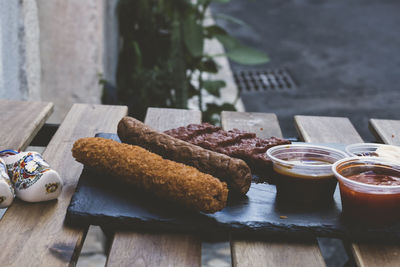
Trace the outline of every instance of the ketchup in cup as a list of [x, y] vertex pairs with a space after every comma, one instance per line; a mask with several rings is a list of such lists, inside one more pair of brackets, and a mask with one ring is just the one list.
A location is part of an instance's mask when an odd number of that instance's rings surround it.
[[350, 157], [337, 162], [331, 167], [339, 182], [342, 204], [342, 211], [345, 218], [354, 222], [378, 226], [389, 225], [400, 221], [400, 165], [377, 157]]

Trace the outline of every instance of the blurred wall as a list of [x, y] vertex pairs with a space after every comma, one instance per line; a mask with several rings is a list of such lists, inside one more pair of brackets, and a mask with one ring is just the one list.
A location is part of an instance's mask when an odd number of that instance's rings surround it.
[[48, 101], [56, 103], [54, 113], [50, 119], [51, 122], [60, 122], [64, 117], [73, 103], [101, 103], [102, 88], [98, 82], [103, 78], [114, 84], [118, 53], [118, 28], [116, 12], [117, 0], [0, 0], [0, 98], [26, 100]]
[[0, 98], [19, 100], [24, 100], [29, 99], [36, 100], [40, 100], [40, 77], [41, 73], [40, 69], [39, 48], [39, 30], [36, 0], [23, 0], [19, 1], [0, 1]]
[[116, 86], [116, 74], [118, 61], [119, 49], [119, 31], [118, 26], [117, 5], [119, 0], [105, 0], [104, 8], [105, 6], [104, 15], [104, 73], [103, 78], [109, 82], [112, 86]]
[[100, 76], [103, 72], [103, 59], [104, 39], [103, 35], [104, 13], [104, 5], [103, 0], [37, 0], [39, 15], [39, 21], [41, 33], [40, 42], [40, 50], [42, 70], [41, 75], [41, 97], [43, 101], [52, 101], [55, 105], [54, 113], [50, 119], [51, 122], [59, 122], [62, 120], [73, 103], [100, 103], [101, 91], [101, 87], [99, 83]]

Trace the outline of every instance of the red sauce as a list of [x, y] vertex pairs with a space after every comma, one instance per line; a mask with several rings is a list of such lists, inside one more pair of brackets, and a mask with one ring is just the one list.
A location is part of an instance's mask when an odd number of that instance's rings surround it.
[[372, 171], [368, 171], [358, 174], [349, 176], [347, 178], [355, 181], [367, 184], [375, 185], [394, 186], [399, 186], [400, 184], [400, 178], [395, 176], [384, 174], [376, 173], [375, 171], [371, 170]]
[[[354, 221], [370, 225], [388, 225], [400, 221], [400, 193], [380, 193], [371, 191], [371, 193], [357, 191], [349, 187], [340, 181], [339, 181], [342, 203], [343, 214], [348, 218]], [[357, 174], [350, 175], [346, 178], [363, 183], [373, 185], [396, 186], [400, 185], [400, 178], [397, 174], [388, 172], [381, 169], [371, 170]]]
[[341, 194], [343, 214], [348, 218], [353, 220], [362, 222], [363, 224], [378, 225], [384, 225], [394, 223], [399, 221], [400, 197], [400, 193], [396, 194], [378, 194], [359, 192], [353, 190], [343, 184], [344, 183], [339, 182]]

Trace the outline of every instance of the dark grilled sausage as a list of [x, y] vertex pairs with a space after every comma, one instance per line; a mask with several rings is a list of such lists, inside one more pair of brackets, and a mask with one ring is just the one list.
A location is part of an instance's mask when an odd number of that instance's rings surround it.
[[165, 158], [189, 165], [220, 179], [228, 184], [229, 189], [235, 193], [246, 194], [250, 188], [251, 180], [251, 172], [249, 167], [244, 161], [202, 148], [184, 141], [175, 138], [166, 134], [155, 131], [141, 122], [131, 117], [125, 117], [118, 123], [118, 135], [122, 141], [134, 145], [138, 145], [160, 155]]

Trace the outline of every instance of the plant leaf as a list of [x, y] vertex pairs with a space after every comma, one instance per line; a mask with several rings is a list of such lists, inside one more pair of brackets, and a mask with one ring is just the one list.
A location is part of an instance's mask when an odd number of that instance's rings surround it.
[[229, 0], [211, 0], [212, 2], [217, 3], [227, 3], [231, 1]]
[[230, 15], [222, 13], [219, 13], [213, 16], [217, 19], [222, 19], [230, 23], [239, 25], [240, 26], [251, 27], [248, 24], [241, 20]]
[[188, 98], [193, 98], [191, 97], [195, 96], [199, 94], [199, 91], [192, 85], [194, 84], [189, 83]]
[[263, 52], [259, 50], [248, 47], [247, 46], [239, 45], [232, 49], [227, 52], [227, 56], [233, 61], [240, 64], [249, 65], [263, 64], [268, 62], [269, 60], [268, 56]]
[[220, 89], [226, 86], [226, 85], [225, 81], [221, 80], [205, 80], [207, 81], [203, 81], [203, 85], [204, 89], [208, 91], [211, 95], [213, 95], [217, 97], [220, 97]]
[[234, 38], [228, 34], [216, 34], [215, 37], [222, 43], [226, 50], [229, 50], [234, 49], [239, 46], [240, 46], [240, 43]]
[[228, 35], [228, 32], [227, 34], [226, 30], [219, 26], [214, 24], [214, 25], [209, 26], [205, 27], [206, 37], [208, 38], [212, 38], [218, 35]]
[[236, 111], [236, 110], [235, 106], [231, 103], [224, 102], [223, 104], [209, 103], [207, 103], [205, 112], [203, 112], [203, 121], [212, 123], [216, 125], [220, 125], [220, 115], [222, 111]]
[[135, 63], [135, 68], [139, 71], [141, 69], [142, 63], [142, 55], [141, 50], [137, 41], [133, 41], [132, 44], [133, 50], [135, 57], [134, 61], [135, 59], [134, 65]]
[[218, 66], [216, 62], [211, 58], [208, 59], [203, 61], [198, 65], [198, 69], [203, 72], [216, 73], [218, 72]]
[[225, 102], [221, 105], [220, 106], [223, 112], [224, 111], [236, 111], [236, 109], [234, 105], [234, 104], [226, 102]]
[[204, 41], [203, 36], [203, 29], [202, 27], [196, 20], [193, 16], [187, 16], [187, 17], [183, 23], [183, 27], [184, 41], [186, 47], [191, 54], [191, 55], [195, 57], [199, 57], [202, 56], [203, 52]]
[[248, 65], [263, 64], [268, 62], [269, 60], [268, 56], [263, 52], [259, 50], [240, 44], [238, 40], [231, 36], [226, 32], [222, 35], [222, 31], [216, 28], [212, 28], [218, 33], [214, 35], [224, 46], [227, 51], [227, 56], [233, 61], [240, 64]]

